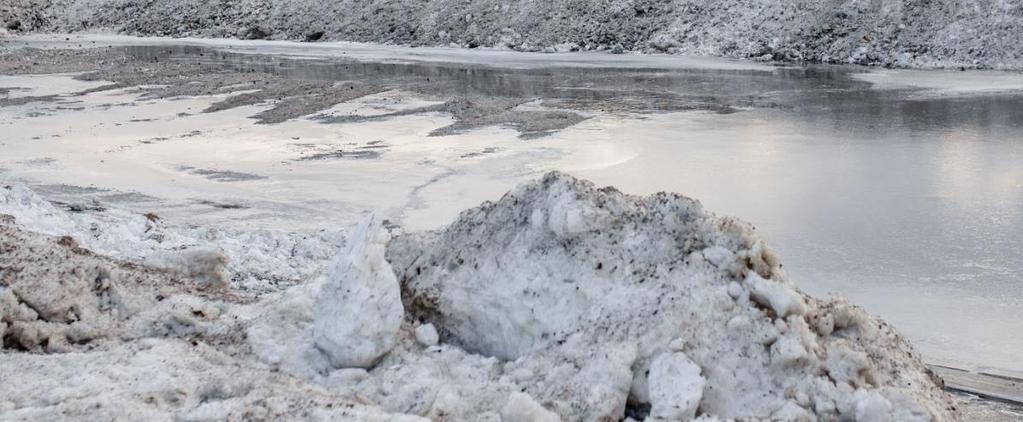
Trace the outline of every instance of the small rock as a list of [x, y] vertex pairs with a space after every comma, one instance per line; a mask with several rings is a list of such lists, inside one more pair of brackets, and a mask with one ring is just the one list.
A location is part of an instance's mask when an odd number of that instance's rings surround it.
[[243, 38], [247, 40], [266, 39], [271, 35], [259, 27], [254, 26], [247, 29]]
[[325, 35], [324, 31], [315, 31], [313, 32], [307, 33], [304, 38], [306, 42], [313, 42], [321, 40], [324, 36]]

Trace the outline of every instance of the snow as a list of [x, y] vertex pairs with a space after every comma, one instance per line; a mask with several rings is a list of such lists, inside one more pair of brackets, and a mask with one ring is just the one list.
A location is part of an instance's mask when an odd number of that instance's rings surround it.
[[[262, 418], [345, 420], [621, 420], [630, 417], [670, 420], [761, 419], [952, 420], [958, 416], [952, 402], [907, 343], [892, 328], [843, 301], [810, 299], [787, 280], [776, 257], [747, 224], [707, 213], [697, 201], [670, 193], [637, 198], [556, 172], [523, 185], [497, 200], [466, 211], [440, 231], [389, 235], [371, 215], [323, 259], [311, 260], [304, 279], [251, 296], [237, 282], [217, 287], [175, 269], [192, 264], [170, 265], [171, 270], [89, 252], [84, 241], [106, 244], [77, 227], [89, 214], [70, 214], [39, 201], [24, 188], [1, 204], [32, 225], [60, 233], [54, 236], [31, 232], [17, 217], [0, 220], [0, 246], [11, 253], [0, 256], [0, 268], [23, 268], [4, 277], [0, 310], [5, 349], [0, 364], [2, 417], [57, 420], [131, 417], [190, 420]], [[103, 228], [137, 220], [128, 213], [111, 211], [90, 221]], [[163, 253], [162, 244], [135, 236], [121, 238]], [[166, 240], [182, 235], [175, 229], [161, 227]], [[228, 273], [233, 268], [232, 253], [225, 253]]]
[[326, 280], [316, 301], [313, 332], [317, 349], [325, 353], [335, 368], [370, 367], [394, 347], [404, 314], [398, 283], [390, 266], [384, 257], [385, 248], [389, 238], [377, 217], [371, 216], [353, 232], [348, 251], [346, 255], [331, 263], [325, 275]]

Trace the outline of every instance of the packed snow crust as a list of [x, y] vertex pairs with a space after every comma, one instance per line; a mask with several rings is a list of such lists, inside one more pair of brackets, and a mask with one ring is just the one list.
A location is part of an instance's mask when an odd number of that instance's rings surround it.
[[9, 6], [0, 6], [0, 20], [13, 31], [48, 31], [65, 32], [106, 29], [137, 35], [209, 37], [254, 39], [327, 40], [357, 41], [389, 44], [508, 48], [523, 51], [568, 51], [585, 50], [683, 53], [774, 60], [912, 67], [968, 67], [1020, 69], [1023, 44], [1023, 3], [1010, 0], [869, 1], [859, 0], [596, 0], [433, 0], [423, 1], [401, 0], [218, 0], [8, 0]]
[[[463, 212], [450, 226], [435, 232], [389, 235], [372, 215], [347, 236], [273, 235], [281, 248], [264, 247], [276, 273], [230, 245], [262, 237], [239, 232], [196, 237], [201, 229], [166, 227], [157, 220], [119, 210], [72, 214], [49, 204], [18, 183], [0, 188], [0, 338], [0, 419], [75, 419], [128, 418], [195, 420], [231, 419], [535, 421], [772, 419], [779, 420], [946, 421], [960, 417], [952, 399], [895, 330], [841, 300], [823, 301], [804, 295], [787, 281], [778, 260], [747, 224], [705, 212], [697, 201], [669, 193], [636, 198], [555, 172], [513, 190], [497, 201]], [[149, 226], [163, 235], [159, 242], [144, 234]], [[316, 253], [293, 254], [300, 243]], [[196, 249], [170, 259], [156, 257]]]

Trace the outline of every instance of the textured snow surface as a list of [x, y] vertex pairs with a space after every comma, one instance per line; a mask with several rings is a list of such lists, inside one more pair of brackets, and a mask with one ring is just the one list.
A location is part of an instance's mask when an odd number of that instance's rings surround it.
[[15, 31], [47, 30], [64, 32], [107, 28], [138, 35], [221, 37], [360, 41], [392, 44], [478, 46], [549, 52], [583, 50], [665, 52], [780, 60], [918, 67], [951, 67], [1022, 68], [1023, 4], [1010, 0], [871, 1], [857, 0], [708, 0], [433, 0], [425, 1], [403, 0], [235, 0], [229, 1], [177, 0], [16, 0], [6, 7], [0, 6], [0, 20]]
[[[221, 246], [252, 235], [226, 232], [197, 247], [192, 230], [153, 226], [165, 235], [161, 243], [141, 235], [148, 224], [126, 212], [70, 213], [53, 206], [20, 185], [5, 186], [0, 235], [0, 419], [164, 419], [439, 420], [521, 421], [670, 420], [753, 418], [784, 420], [942, 421], [959, 419], [955, 404], [908, 344], [883, 322], [842, 301], [822, 301], [804, 295], [787, 281], [778, 261], [747, 224], [706, 213], [697, 201], [669, 193], [636, 198], [555, 172], [513, 190], [498, 201], [465, 211], [450, 226], [435, 232], [388, 235], [372, 215], [346, 239], [317, 237], [317, 254], [272, 257], [291, 283], [264, 283], [258, 295], [236, 280], [238, 274], [265, 274], [247, 269], [249, 256]], [[195, 253], [155, 258], [174, 249], [164, 241]], [[220, 270], [233, 280], [225, 284], [210, 283]]]

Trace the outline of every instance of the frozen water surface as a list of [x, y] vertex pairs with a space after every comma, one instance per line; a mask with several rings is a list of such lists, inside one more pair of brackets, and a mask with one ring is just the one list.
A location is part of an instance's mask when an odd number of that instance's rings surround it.
[[[916, 344], [929, 362], [962, 367], [1023, 371], [1023, 257], [1023, 75], [1009, 73], [872, 71], [838, 67], [778, 67], [701, 59], [584, 55], [519, 55], [497, 51], [476, 52], [335, 44], [310, 48], [292, 43], [147, 40], [96, 37], [71, 40], [71, 44], [95, 41], [113, 44], [138, 57], [269, 72], [298, 80], [330, 80], [387, 84], [387, 89], [308, 116], [266, 126], [247, 118], [270, 107], [263, 103], [212, 113], [199, 112], [226, 95], [141, 100], [133, 87], [0, 108], [0, 175], [28, 181], [50, 199], [67, 203], [92, 199], [142, 211], [154, 211], [178, 223], [271, 227], [305, 230], [353, 222], [368, 209], [410, 230], [433, 228], [450, 221], [461, 210], [496, 197], [522, 181], [554, 168], [635, 194], [675, 191], [701, 200], [709, 210], [750, 221], [775, 246], [792, 280], [813, 294], [842, 293], [895, 325]], [[437, 137], [429, 134], [457, 122], [448, 110], [428, 108], [453, 98], [520, 100], [505, 121], [486, 122]], [[102, 84], [76, 81], [67, 75], [0, 76], [1, 98], [65, 94]], [[585, 118], [568, 126], [533, 132], [515, 130], [515, 112], [566, 110]]]

